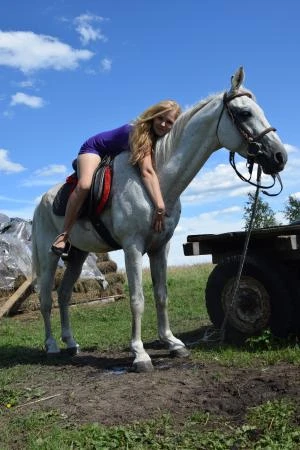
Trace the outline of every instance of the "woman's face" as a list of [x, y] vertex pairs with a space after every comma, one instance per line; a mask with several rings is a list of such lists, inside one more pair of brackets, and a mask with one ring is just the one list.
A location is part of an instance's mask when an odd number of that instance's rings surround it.
[[162, 137], [170, 131], [177, 117], [177, 114], [175, 110], [169, 110], [171, 111], [163, 112], [157, 116], [153, 119], [152, 127], [155, 135], [158, 137]]

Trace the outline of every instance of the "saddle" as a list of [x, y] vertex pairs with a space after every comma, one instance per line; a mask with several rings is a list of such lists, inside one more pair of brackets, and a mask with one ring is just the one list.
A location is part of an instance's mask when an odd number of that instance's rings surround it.
[[[121, 246], [114, 240], [109, 231], [100, 218], [101, 214], [109, 199], [113, 172], [113, 159], [109, 156], [104, 156], [95, 171], [93, 177], [90, 192], [81, 209], [78, 216], [80, 218], [88, 218], [92, 223], [94, 227], [102, 239], [103, 239], [114, 249], [121, 249]], [[65, 216], [67, 202], [70, 195], [75, 188], [78, 182], [77, 171], [77, 160], [74, 160], [72, 164], [74, 171], [71, 175], [67, 177], [66, 181], [56, 194], [53, 204], [53, 214], [60, 216]]]

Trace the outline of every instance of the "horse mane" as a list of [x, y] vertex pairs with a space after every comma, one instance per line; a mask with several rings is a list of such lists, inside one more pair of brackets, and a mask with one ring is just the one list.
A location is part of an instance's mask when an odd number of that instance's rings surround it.
[[173, 150], [176, 148], [179, 141], [181, 137], [183, 131], [186, 125], [195, 114], [202, 109], [219, 95], [222, 95], [219, 93], [210, 95], [206, 98], [196, 103], [180, 114], [176, 120], [170, 132], [162, 138], [157, 141], [154, 152], [155, 156], [156, 165], [160, 166], [165, 163], [169, 160]]
[[[190, 107], [179, 115], [174, 124], [171, 131], [166, 135], [162, 138], [157, 141], [155, 147], [154, 154], [157, 167], [159, 167], [167, 162], [170, 158], [174, 150], [177, 146], [179, 142], [186, 125], [191, 119], [194, 115], [219, 96], [223, 96], [224, 92], [220, 92], [218, 93], [212, 94]], [[252, 92], [247, 89], [242, 88], [243, 91], [250, 93], [254, 101], [256, 100]]]

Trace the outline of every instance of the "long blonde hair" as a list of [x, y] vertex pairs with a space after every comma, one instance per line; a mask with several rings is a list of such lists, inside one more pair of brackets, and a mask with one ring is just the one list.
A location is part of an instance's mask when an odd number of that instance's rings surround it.
[[144, 158], [149, 152], [153, 150], [157, 139], [152, 129], [152, 123], [153, 119], [163, 113], [173, 110], [176, 112], [176, 119], [181, 112], [181, 109], [177, 102], [172, 100], [164, 100], [151, 106], [140, 115], [135, 122], [129, 138], [129, 142], [131, 150], [131, 156], [130, 160], [133, 165]]

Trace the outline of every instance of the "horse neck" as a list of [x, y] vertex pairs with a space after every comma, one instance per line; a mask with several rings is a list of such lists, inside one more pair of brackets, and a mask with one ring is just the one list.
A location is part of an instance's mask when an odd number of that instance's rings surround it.
[[[216, 131], [220, 115], [223, 107], [221, 94], [210, 100], [206, 105], [193, 115], [184, 127], [177, 141], [169, 152], [169, 157], [167, 161], [158, 165], [158, 174], [163, 197], [167, 206], [171, 208], [213, 152], [220, 147]], [[172, 139], [171, 132], [169, 136], [164, 140], [163, 144], [168, 145]]]

